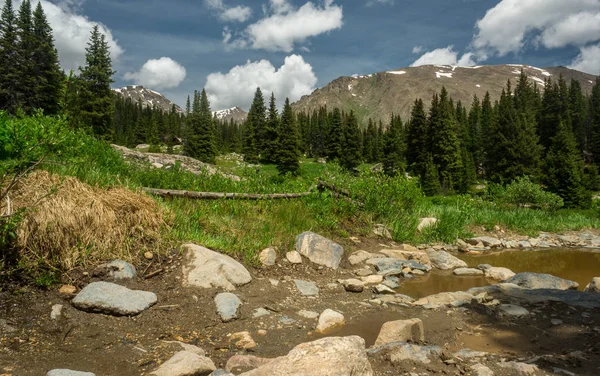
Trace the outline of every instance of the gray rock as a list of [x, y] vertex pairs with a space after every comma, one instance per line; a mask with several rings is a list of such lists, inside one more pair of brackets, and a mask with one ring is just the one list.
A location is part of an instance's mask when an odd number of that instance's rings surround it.
[[287, 325], [291, 325], [297, 322], [298, 321], [294, 319], [287, 316], [283, 316], [279, 318], [279, 320], [282, 324]]
[[594, 277], [591, 282], [585, 287], [584, 291], [587, 292], [600, 293], [600, 277]]
[[473, 297], [473, 295], [467, 292], [460, 292], [447, 292], [431, 295], [427, 297], [422, 298], [414, 302], [412, 305], [421, 306], [427, 309], [435, 309], [448, 306], [457, 307], [470, 303]]
[[501, 362], [497, 365], [503, 368], [507, 368], [517, 372], [516, 375], [530, 376], [537, 375], [539, 370], [539, 369], [536, 365], [511, 361], [512, 362]]
[[329, 331], [340, 326], [344, 325], [345, 321], [344, 317], [341, 313], [334, 311], [330, 309], [327, 309], [320, 314], [316, 330], [321, 333], [324, 333]]
[[395, 295], [395, 291], [393, 290], [389, 287], [385, 285], [381, 284], [373, 287], [373, 292], [377, 294], [390, 294]]
[[458, 276], [481, 276], [485, 274], [482, 270], [471, 268], [458, 268], [453, 271], [453, 275], [454, 274]]
[[433, 268], [429, 265], [425, 264], [423, 264], [414, 260], [404, 260], [406, 261], [402, 261], [402, 266], [410, 268], [414, 271], [415, 270], [426, 272], [430, 271]]
[[55, 369], [50, 371], [48, 371], [46, 376], [95, 376], [95, 374], [90, 372], [84, 372], [76, 371], [65, 369]]
[[502, 282], [504, 282], [515, 276], [515, 273], [511, 270], [507, 268], [501, 267], [491, 267], [486, 269], [485, 268], [484, 273], [486, 278]]
[[551, 324], [554, 326], [558, 326], [563, 324], [563, 321], [559, 319], [551, 319]]
[[7, 333], [12, 333], [17, 331], [17, 328], [9, 324], [8, 320], [4, 319], [0, 319], [0, 332]]
[[403, 264], [402, 261], [394, 258], [387, 258], [380, 257], [376, 258], [367, 259], [366, 263], [369, 265], [374, 265], [379, 275], [390, 275], [389, 273], [397, 274], [401, 273]]
[[139, 314], [153, 305], [157, 302], [157, 297], [154, 293], [129, 289], [119, 285], [107, 282], [92, 282], [80, 291], [72, 301], [73, 306], [81, 310], [89, 312], [102, 313], [120, 316], [131, 316]]
[[423, 342], [425, 340], [423, 323], [419, 318], [413, 318], [415, 319], [391, 321], [384, 323], [381, 328], [374, 346], [378, 346], [394, 342], [415, 342], [419, 341]]
[[216, 305], [217, 311], [223, 322], [229, 322], [234, 320], [238, 318], [238, 310], [241, 303], [240, 299], [236, 295], [232, 293], [220, 293], [216, 295], [214, 300]]
[[356, 265], [365, 261], [373, 257], [370, 253], [362, 250], [358, 250], [360, 251], [353, 252], [348, 258], [349, 263], [352, 265]]
[[357, 292], [359, 293], [363, 291], [365, 286], [365, 283], [359, 280], [355, 279], [349, 279], [342, 281], [344, 283], [342, 283], [346, 291], [351, 292]]
[[260, 252], [259, 257], [261, 263], [266, 266], [274, 266], [277, 258], [277, 253], [275, 249], [270, 247], [265, 249]]
[[392, 289], [395, 289], [399, 287], [400, 285], [400, 279], [397, 277], [392, 276], [388, 276], [386, 277], [385, 278], [383, 284], [388, 287]]
[[527, 272], [517, 274], [505, 282], [510, 283], [529, 289], [555, 289], [562, 290], [577, 289], [579, 285], [577, 282], [572, 281], [553, 276], [554, 275], [547, 274], [531, 273]]
[[295, 285], [302, 295], [307, 296], [318, 296], [319, 294], [319, 289], [315, 282], [312, 282], [300, 280], [294, 280]]
[[393, 365], [398, 365], [407, 360], [428, 364], [430, 363], [432, 358], [439, 357], [442, 353], [441, 347], [435, 346], [422, 346], [411, 344], [404, 342], [396, 342], [374, 347], [367, 352], [372, 355], [384, 353]]
[[492, 248], [497, 248], [502, 246], [502, 242], [499, 239], [487, 236], [481, 236], [483, 237], [479, 237], [468, 239], [467, 241], [469, 244], [476, 245], [481, 242], [484, 246]]
[[318, 317], [319, 317], [319, 313], [313, 311], [301, 310], [299, 312], [298, 310], [298, 315], [308, 319], [314, 319]]
[[525, 240], [522, 240], [518, 242], [518, 247], [521, 248], [531, 248], [532, 246], [532, 245], [529, 241]]
[[208, 375], [217, 369], [211, 359], [208, 358], [189, 351], [180, 351], [164, 363], [157, 369], [150, 374], [156, 376], [173, 376]]
[[228, 371], [222, 369], [218, 369], [208, 375], [211, 376], [235, 376], [235, 375]]
[[100, 265], [95, 271], [94, 274], [104, 274], [110, 278], [118, 280], [132, 279], [136, 277], [136, 272], [135, 267], [131, 264], [125, 261], [121, 260], [115, 260], [108, 263]]
[[340, 245], [324, 237], [312, 232], [305, 232], [297, 236], [296, 241], [296, 250], [302, 255], [306, 257], [311, 261], [316, 264], [328, 267], [334, 269], [338, 269], [344, 250]]
[[271, 314], [271, 311], [261, 307], [254, 310], [253, 315], [254, 318], [262, 317], [263, 316], [267, 316]]
[[470, 366], [473, 371], [475, 376], [494, 376], [494, 372], [488, 367], [480, 363], [477, 363]]
[[295, 264], [302, 264], [302, 258], [300, 254], [296, 251], [291, 251], [286, 253], [286, 258], [290, 263]]
[[254, 369], [267, 364], [274, 360], [272, 359], [259, 357], [251, 355], [233, 355], [227, 362], [225, 368], [230, 371], [239, 368], [250, 369]]
[[529, 311], [522, 307], [517, 305], [509, 304], [502, 304], [497, 307], [499, 316], [519, 317], [523, 317], [529, 315]]
[[382, 224], [375, 224], [373, 228], [373, 232], [374, 234], [387, 239], [392, 239], [392, 236], [389, 228], [386, 226]]
[[285, 356], [277, 358], [265, 365], [240, 375], [239, 376], [326, 376], [373, 376], [374, 374], [366, 354], [364, 339], [357, 336], [347, 337], [329, 337], [298, 345]]
[[474, 351], [470, 349], [466, 348], [462, 349], [452, 355], [464, 359], [480, 358], [484, 357], [488, 355], [488, 353], [480, 351]]
[[433, 266], [439, 269], [444, 270], [449, 270], [459, 268], [464, 268], [468, 267], [467, 263], [448, 253], [444, 251], [436, 251], [432, 249], [428, 249], [427, 252]]
[[61, 317], [63, 306], [64, 305], [56, 304], [52, 306], [50, 316], [52, 320], [57, 320]]
[[422, 218], [419, 223], [417, 227], [417, 231], [420, 232], [429, 227], [431, 227], [437, 225], [438, 221], [438, 219], [436, 218]]
[[193, 244], [187, 244], [182, 247], [185, 252], [186, 260], [183, 267], [183, 272], [184, 276], [183, 283], [184, 286], [204, 288], [221, 288], [230, 291], [235, 290], [235, 286], [241, 286], [251, 282], [252, 278], [247, 269], [241, 264], [232, 258], [228, 256], [215, 252], [207, 248]]

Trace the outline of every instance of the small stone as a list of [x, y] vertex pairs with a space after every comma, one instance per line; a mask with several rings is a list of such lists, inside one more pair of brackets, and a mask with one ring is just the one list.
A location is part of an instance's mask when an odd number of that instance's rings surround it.
[[366, 284], [379, 284], [383, 282], [384, 278], [384, 276], [380, 275], [369, 275], [371, 276], [361, 277], [361, 280]]
[[464, 241], [465, 240], [459, 239], [458, 239], [456, 243], [457, 246], [459, 251], [462, 252], [468, 252], [469, 248], [469, 244]]
[[299, 280], [294, 280], [294, 282], [297, 288], [303, 296], [318, 296], [319, 294], [319, 289], [316, 283], [307, 281]]
[[77, 292], [77, 288], [75, 286], [69, 285], [62, 285], [59, 290], [59, 294], [64, 295], [73, 295]]
[[136, 315], [149, 308], [157, 302], [157, 296], [151, 292], [132, 290], [122, 286], [106, 282], [93, 282], [88, 285], [70, 302], [77, 308], [84, 311], [99, 313], [103, 313], [120, 316], [131, 316]]
[[267, 335], [267, 331], [263, 329], [259, 329], [258, 331], [257, 329], [257, 334], [260, 336], [265, 336]]
[[100, 265], [94, 272], [95, 275], [101, 275], [106, 274], [110, 278], [117, 280], [133, 279], [136, 275], [136, 271], [134, 266], [126, 261], [120, 260], [115, 260], [108, 263]]
[[359, 277], [363, 277], [371, 275], [373, 272], [369, 269], [361, 269], [354, 271], [354, 274]]
[[351, 254], [348, 258], [349, 263], [352, 265], [356, 265], [365, 261], [371, 258], [373, 258], [372, 257], [371, 253], [364, 251], [360, 250]]
[[238, 318], [238, 309], [241, 304], [240, 300], [235, 294], [231, 293], [220, 293], [216, 295], [214, 300], [217, 308], [217, 311], [223, 322], [229, 322], [234, 320]]
[[417, 318], [414, 319], [393, 321], [384, 323], [382, 326], [374, 346], [377, 346], [394, 342], [405, 342], [409, 341], [411, 342], [424, 341], [424, 329], [422, 321]]
[[467, 263], [448, 253], [444, 251], [436, 251], [432, 249], [428, 249], [427, 252], [433, 266], [439, 269], [444, 270], [448, 270], [458, 268], [464, 268], [468, 267]]
[[355, 292], [359, 293], [363, 291], [365, 286], [365, 283], [359, 280], [355, 279], [349, 279], [343, 281], [343, 285], [346, 291], [351, 292]]
[[298, 316], [299, 315], [308, 319], [314, 319], [318, 317], [319, 317], [319, 313], [312, 311], [302, 310], [298, 312]]
[[517, 362], [501, 362], [497, 365], [503, 368], [510, 368], [516, 371], [518, 375], [525, 375], [523, 376], [529, 375], [533, 376], [538, 374], [539, 369], [536, 365]]
[[216, 370], [216, 368], [212, 360], [207, 357], [199, 355], [195, 353], [187, 351], [180, 351], [160, 366], [157, 370], [153, 371], [150, 375], [159, 376], [176, 376], [199, 375], [206, 375]]
[[417, 276], [421, 276], [425, 275], [425, 272], [421, 270], [417, 269], [415, 269], [411, 271], [412, 274]]
[[58, 320], [60, 317], [62, 313], [63, 305], [57, 304], [56, 304], [52, 306], [50, 316], [52, 320]]
[[286, 253], [286, 258], [290, 263], [295, 264], [302, 264], [302, 258], [300, 254], [296, 251], [291, 251]]
[[182, 268], [184, 277], [183, 282], [183, 287], [216, 288], [220, 288], [229, 291], [235, 290], [236, 286], [241, 286], [251, 282], [252, 278], [247, 269], [241, 264], [229, 256], [221, 254], [204, 247], [193, 244], [186, 244], [181, 247], [185, 252], [186, 261]]
[[377, 294], [395, 294], [395, 291], [388, 287], [388, 286], [381, 284], [380, 284], [373, 287], [373, 292], [375, 292]]
[[559, 319], [551, 319], [551, 323], [553, 326], [557, 326], [563, 324], [563, 321]]
[[492, 248], [497, 248], [502, 246], [502, 242], [499, 239], [487, 236], [481, 236], [483, 237], [472, 238], [467, 240], [467, 244], [468, 243], [472, 245], [475, 245], [481, 242], [484, 246]]
[[147, 251], [147, 252], [144, 253], [144, 257], [148, 260], [152, 260], [154, 256], [152, 252]]
[[160, 169], [163, 168], [164, 165], [160, 163], [156, 162], [155, 162], [151, 164], [154, 168]]
[[48, 372], [47, 372], [46, 376], [95, 376], [95, 374], [90, 372], [85, 372], [75, 371], [67, 369], [55, 369]]
[[522, 240], [517, 243], [519, 248], [531, 248], [532, 246], [532, 245], [529, 241], [523, 240]]
[[279, 322], [280, 322], [285, 325], [291, 325], [297, 322], [298, 321], [294, 319], [287, 316], [283, 316], [279, 318]]
[[262, 317], [263, 316], [267, 316], [271, 314], [271, 311], [261, 307], [254, 310], [253, 315], [254, 318]]
[[236, 376], [230, 372], [226, 370], [221, 369], [217, 369], [208, 375], [209, 376]]
[[305, 232], [297, 236], [296, 241], [296, 251], [303, 255], [316, 264], [328, 267], [332, 269], [338, 269], [344, 250], [342, 246], [324, 237], [312, 232]]
[[255, 349], [258, 345], [253, 339], [248, 331], [245, 331], [232, 334], [229, 341], [231, 343], [237, 348], [243, 350], [248, 350]]
[[274, 266], [277, 258], [277, 253], [275, 249], [270, 247], [265, 249], [260, 252], [259, 257], [261, 263], [266, 266]]
[[454, 274], [458, 276], [481, 276], [485, 274], [482, 270], [471, 268], [458, 268], [453, 271], [453, 275]]
[[591, 282], [585, 287], [584, 291], [587, 292], [600, 293], [600, 277], [594, 277]]
[[488, 353], [480, 351], [474, 351], [470, 349], [466, 348], [452, 354], [456, 357], [464, 359], [480, 358], [484, 357], [488, 355]]
[[316, 330], [322, 333], [329, 331], [343, 325], [345, 322], [345, 318], [341, 313], [334, 311], [330, 309], [327, 309], [321, 313]]
[[279, 284], [279, 280], [273, 279], [269, 279], [270, 284], [275, 287], [277, 287]]
[[422, 232], [425, 228], [433, 226], [437, 224], [438, 223], [438, 219], [436, 218], [422, 218], [420, 221], [419, 225], [417, 226], [417, 230], [418, 232]]
[[373, 233], [378, 236], [388, 239], [392, 239], [392, 236], [389, 228], [386, 226], [382, 224], [375, 224], [373, 228]]
[[227, 362], [225, 368], [230, 371], [236, 369], [242, 368], [249, 369], [254, 369], [269, 363], [274, 359], [262, 358], [251, 355], [233, 355]]
[[498, 306], [498, 313], [503, 316], [521, 317], [529, 315], [529, 311], [528, 311], [524, 308], [523, 307], [511, 304], [502, 304]]
[[489, 368], [481, 363], [476, 363], [478, 364], [471, 365], [471, 368], [474, 372], [474, 376], [494, 376], [494, 372]]
[[400, 285], [400, 279], [397, 277], [391, 276], [387, 276], [383, 282], [384, 285], [392, 289], [395, 289], [399, 287]]

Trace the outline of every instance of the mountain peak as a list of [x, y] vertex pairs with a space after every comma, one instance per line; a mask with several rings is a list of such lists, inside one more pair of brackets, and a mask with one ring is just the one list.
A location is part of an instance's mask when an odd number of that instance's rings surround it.
[[247, 118], [248, 114], [244, 110], [236, 106], [231, 108], [213, 111], [213, 116], [220, 120], [227, 121], [232, 120], [236, 123], [244, 122]]
[[[143, 107], [156, 107], [166, 112], [170, 112], [174, 103], [159, 92], [146, 88], [141, 85], [129, 85], [121, 88], [111, 89], [116, 93], [124, 98], [130, 98], [135, 103], [141, 101]], [[182, 113], [183, 111], [179, 106], [175, 105], [175, 108], [178, 113]]]

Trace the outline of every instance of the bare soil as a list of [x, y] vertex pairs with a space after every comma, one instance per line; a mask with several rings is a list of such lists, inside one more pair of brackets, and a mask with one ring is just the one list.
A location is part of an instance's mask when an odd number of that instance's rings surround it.
[[[426, 344], [441, 346], [445, 352], [442, 358], [426, 365], [410, 362], [393, 365], [385, 358], [374, 356], [370, 359], [376, 375], [401, 375], [410, 372], [451, 375], [471, 374], [468, 360], [452, 358], [451, 353], [464, 348], [491, 353], [486, 364], [494, 365], [501, 360], [533, 360], [548, 374], [553, 374], [554, 367], [566, 369], [578, 375], [600, 375], [600, 310], [588, 310], [551, 302], [525, 306], [533, 315], [519, 319], [498, 319], [476, 306], [433, 310], [412, 307], [373, 305], [367, 301], [373, 297], [372, 292], [348, 293], [338, 284], [332, 285], [337, 279], [351, 278], [353, 269], [346, 263], [337, 271], [319, 268], [312, 264], [292, 265], [280, 259], [278, 265], [268, 268], [249, 268], [255, 280], [235, 291], [243, 302], [239, 320], [223, 324], [215, 311], [213, 299], [218, 291], [181, 288], [181, 256], [175, 253], [160, 264], [156, 262], [139, 265], [138, 272], [146, 275], [163, 267], [166, 271], [148, 279], [141, 278], [120, 283], [130, 288], [156, 292], [159, 300], [155, 306], [135, 317], [116, 317], [79, 311], [70, 305], [70, 297], [61, 296], [56, 288], [46, 291], [30, 288], [15, 289], [0, 293], [0, 320], [0, 375], [39, 376], [54, 368], [64, 368], [93, 372], [97, 375], [127, 376], [148, 374], [175, 352], [169, 341], [180, 341], [201, 347], [218, 367], [224, 368], [229, 358], [236, 354], [248, 354], [269, 358], [285, 355], [296, 345], [319, 338], [314, 332], [317, 320], [304, 318], [297, 313], [301, 310], [320, 312], [329, 307], [344, 314], [347, 324], [339, 330], [327, 335], [361, 335], [371, 347], [384, 321], [418, 317], [424, 322]], [[248, 330], [259, 346], [250, 353], [235, 348], [228, 340], [230, 334]], [[318, 297], [302, 297], [294, 286], [293, 278], [315, 281], [321, 289]], [[79, 289], [96, 280], [91, 269], [86, 277], [81, 270], [71, 273], [70, 278]], [[49, 317], [53, 304], [64, 304], [62, 317], [55, 321]], [[253, 310], [263, 307], [270, 311], [271, 315], [253, 318]], [[379, 247], [379, 241], [367, 240], [360, 249]], [[291, 324], [283, 324], [279, 319], [284, 316], [297, 320]], [[513, 375], [514, 371], [495, 369], [497, 375]], [[563, 325], [553, 326], [550, 321], [553, 317], [563, 320]], [[351, 251], [358, 248], [349, 242], [344, 245]], [[270, 280], [278, 281], [277, 287]]]

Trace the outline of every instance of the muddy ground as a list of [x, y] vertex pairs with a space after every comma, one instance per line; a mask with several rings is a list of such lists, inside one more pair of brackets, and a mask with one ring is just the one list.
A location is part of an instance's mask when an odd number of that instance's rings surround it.
[[[581, 375], [600, 375], [600, 310], [588, 310], [551, 302], [525, 306], [533, 315], [519, 319], [497, 319], [478, 306], [432, 310], [414, 307], [374, 305], [368, 302], [373, 296], [372, 292], [350, 293], [334, 281], [352, 277], [352, 267], [344, 263], [338, 271], [321, 269], [305, 260], [304, 265], [292, 265], [280, 259], [277, 266], [266, 268], [248, 268], [255, 279], [235, 292], [243, 302], [240, 319], [229, 323], [222, 323], [215, 310], [213, 299], [218, 291], [181, 288], [181, 256], [175, 253], [169, 258], [139, 265], [138, 272], [142, 275], [164, 267], [166, 271], [151, 278], [119, 283], [131, 288], [157, 293], [159, 303], [136, 317], [116, 317], [79, 311], [70, 305], [70, 298], [59, 294], [57, 287], [47, 291], [25, 288], [0, 293], [0, 375], [27, 376], [45, 375], [49, 369], [64, 368], [93, 372], [99, 376], [127, 376], [148, 374], [173, 354], [173, 345], [168, 341], [180, 341], [201, 347], [218, 367], [224, 368], [229, 358], [236, 354], [248, 354], [270, 358], [284, 355], [296, 345], [319, 338], [314, 332], [318, 320], [304, 318], [297, 313], [301, 310], [320, 312], [328, 308], [344, 313], [347, 323], [343, 328], [328, 335], [358, 335], [364, 338], [368, 347], [373, 344], [383, 323], [392, 320], [419, 317], [424, 323], [426, 344], [441, 346], [444, 350], [443, 358], [427, 365], [409, 362], [394, 366], [385, 359], [377, 356], [369, 358], [376, 375], [401, 375], [412, 372], [420, 374], [470, 375], [469, 361], [452, 358], [451, 353], [464, 348], [491, 353], [487, 365], [503, 360], [533, 360], [546, 374], [554, 374], [554, 366]], [[251, 352], [236, 349], [228, 341], [229, 334], [248, 330], [259, 346]], [[293, 278], [317, 282], [321, 290], [318, 298], [302, 297], [294, 286]], [[68, 280], [80, 288], [97, 279], [89, 269], [87, 277], [80, 270], [72, 272]], [[50, 320], [51, 307], [56, 304], [65, 305], [60, 320]], [[253, 310], [263, 307], [270, 311], [271, 315], [253, 318]], [[296, 321], [285, 325], [280, 320], [284, 315]], [[496, 375], [511, 375], [516, 373], [496, 369]], [[552, 326], [552, 318], [560, 318], [564, 324]], [[378, 246], [377, 242], [368, 239], [365, 245]], [[344, 244], [349, 252], [357, 248], [351, 244]]]

